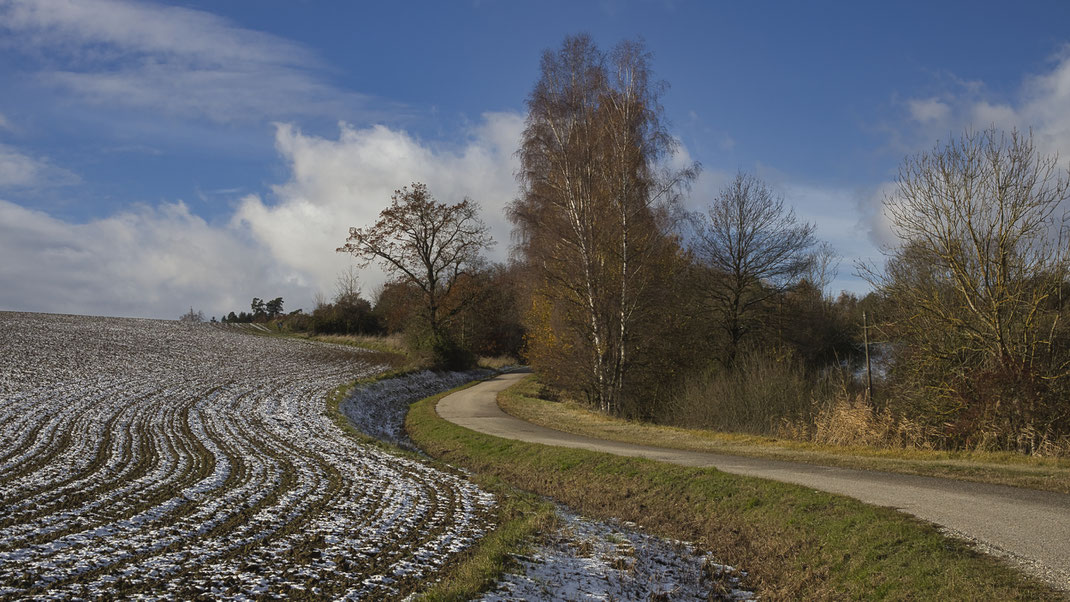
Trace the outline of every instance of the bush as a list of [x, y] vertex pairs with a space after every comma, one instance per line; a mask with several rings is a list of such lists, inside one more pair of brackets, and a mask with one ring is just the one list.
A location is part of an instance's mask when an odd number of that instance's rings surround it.
[[464, 347], [446, 331], [433, 332], [425, 326], [417, 324], [410, 327], [406, 337], [412, 354], [419, 362], [424, 363], [436, 370], [467, 370], [475, 367], [477, 362], [476, 355]]
[[1061, 447], [1060, 443], [1070, 436], [1070, 408], [1066, 402], [1067, 394], [1063, 382], [1044, 379], [1037, 372], [1026, 367], [1004, 363], [996, 367], [977, 371], [959, 382], [952, 395], [957, 408], [944, 425], [943, 434], [947, 447], [986, 450], [1010, 450], [1028, 454], [1041, 453], [1053, 447]]
[[804, 370], [800, 361], [788, 352], [774, 353], [752, 351], [741, 356], [731, 370], [714, 369], [686, 379], [680, 390], [667, 405], [661, 420], [671, 424], [764, 435], [775, 434], [783, 421], [809, 420], [814, 413], [815, 401], [831, 398], [832, 388], [828, 378], [820, 379]]

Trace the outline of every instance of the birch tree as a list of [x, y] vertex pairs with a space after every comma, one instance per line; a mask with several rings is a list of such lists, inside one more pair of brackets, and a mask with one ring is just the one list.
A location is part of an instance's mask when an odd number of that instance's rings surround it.
[[540, 76], [528, 100], [528, 116], [520, 150], [522, 195], [510, 208], [519, 254], [538, 277], [529, 319], [532, 333], [547, 333], [529, 340], [529, 352], [537, 369], [560, 375], [560, 365], [578, 369], [576, 383], [602, 411], [618, 414], [629, 372], [641, 345], [637, 327], [651, 308], [650, 295], [673, 248], [665, 223], [668, 207], [697, 170], [697, 166], [676, 173], [665, 170], [660, 162], [675, 151], [675, 143], [664, 127], [659, 99], [665, 85], [652, 80], [649, 53], [637, 42], [622, 42], [607, 56], [585, 35], [567, 37], [559, 51], [544, 52]]

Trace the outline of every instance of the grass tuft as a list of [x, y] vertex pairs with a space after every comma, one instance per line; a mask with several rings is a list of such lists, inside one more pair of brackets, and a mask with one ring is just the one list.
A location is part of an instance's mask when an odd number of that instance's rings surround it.
[[507, 355], [502, 355], [498, 356], [479, 356], [477, 362], [478, 367], [498, 371], [508, 367], [520, 365], [520, 363], [517, 358]]

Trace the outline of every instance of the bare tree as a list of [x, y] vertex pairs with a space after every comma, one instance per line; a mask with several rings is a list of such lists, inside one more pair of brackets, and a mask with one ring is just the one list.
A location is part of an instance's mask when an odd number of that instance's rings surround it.
[[179, 322], [190, 323], [201, 323], [205, 321], [205, 317], [202, 311], [196, 311], [191, 307], [188, 312], [179, 317]]
[[842, 257], [834, 247], [826, 241], [821, 241], [812, 252], [810, 264], [804, 276], [809, 281], [820, 291], [826, 300], [831, 301], [832, 297], [827, 289], [837, 276]]
[[791, 209], [785, 207], [783, 199], [761, 180], [741, 172], [718, 196], [705, 212], [692, 215], [694, 231], [693, 251], [696, 257], [708, 270], [703, 285], [710, 309], [728, 341], [719, 361], [728, 368], [735, 360], [744, 339], [755, 327], [759, 311], [768, 300], [783, 292], [811, 269], [815, 256], [809, 252], [815, 241], [813, 224], [799, 222]]
[[451, 300], [447, 308], [446, 303], [459, 279], [481, 264], [481, 252], [493, 244], [486, 226], [478, 216], [478, 205], [469, 199], [453, 205], [438, 202], [431, 196], [426, 185], [415, 182], [412, 187], [395, 191], [390, 206], [383, 210], [375, 224], [362, 228], [351, 227], [346, 244], [336, 251], [354, 254], [362, 268], [376, 261], [391, 275], [401, 281], [413, 284], [422, 291], [424, 300], [423, 312], [432, 333], [437, 336], [445, 335], [444, 328], [450, 318], [464, 307], [464, 300]]
[[359, 297], [361, 290], [359, 272], [355, 266], [350, 265], [337, 276], [335, 286], [335, 300], [352, 299]]
[[1065, 206], [1070, 197], [1070, 171], [1059, 167], [1057, 156], [1038, 154], [1030, 134], [989, 130], [970, 132], [903, 161], [894, 192], [885, 198], [885, 212], [902, 244], [890, 251], [884, 270], [864, 266], [862, 271], [885, 300], [886, 315], [881, 328], [896, 347], [890, 385], [896, 388], [895, 402], [930, 425], [951, 446], [985, 446], [1033, 453], [1070, 432], [1070, 417], [1066, 404], [1070, 372], [1070, 334], [1063, 319], [1070, 263]]
[[635, 326], [651, 308], [647, 296], [660, 275], [656, 264], [670, 254], [664, 222], [664, 207], [674, 200], [681, 184], [689, 181], [697, 167], [672, 174], [659, 169], [660, 160], [675, 151], [675, 143], [662, 123], [659, 97], [665, 85], [651, 81], [650, 56], [638, 42], [624, 42], [605, 56], [586, 35], [567, 37], [559, 51], [543, 53], [540, 76], [528, 100], [528, 118], [520, 151], [523, 194], [510, 209], [519, 254], [537, 273], [536, 300], [529, 318], [532, 333], [546, 333], [529, 339], [536, 367], [552, 373], [560, 366], [579, 367], [578, 383], [602, 411], [618, 413], [624, 382], [638, 345]]
[[[888, 267], [883, 273], [870, 269], [864, 270], [870, 281], [897, 304], [911, 307], [911, 318], [898, 324], [903, 333], [913, 332], [915, 342], [927, 341], [928, 352], [943, 357], [958, 356], [964, 363], [997, 362], [1031, 368], [1040, 353], [1050, 348], [1059, 314], [1045, 310], [1066, 280], [1070, 251], [1065, 235], [1066, 217], [1062, 204], [1070, 198], [1070, 172], [1059, 169], [1057, 156], [1039, 156], [1031, 136], [1012, 131], [1009, 136], [991, 129], [966, 133], [958, 139], [907, 159], [900, 169], [895, 192], [885, 199], [885, 211], [903, 245], [892, 251]], [[1065, 373], [1066, 365], [1058, 365], [1054, 373]]]

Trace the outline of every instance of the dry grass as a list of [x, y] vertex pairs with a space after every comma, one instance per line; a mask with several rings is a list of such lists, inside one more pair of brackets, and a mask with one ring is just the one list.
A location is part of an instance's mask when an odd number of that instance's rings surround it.
[[354, 346], [377, 351], [407, 355], [407, 350], [403, 336], [399, 334], [381, 336], [365, 335], [311, 335], [306, 337], [322, 342]]
[[[834, 446], [865, 447], [888, 449], [935, 450], [939, 448], [933, 443], [941, 440], [941, 435], [921, 423], [893, 413], [889, 409], [877, 410], [860, 395], [849, 395], [845, 393], [824, 404], [811, 419], [782, 420], [775, 434], [780, 437]], [[1032, 442], [1040, 439], [1042, 444], [1032, 447], [1032, 452], [1022, 456], [1070, 459], [1070, 437], [1055, 441], [1037, 436], [1032, 430], [1027, 429], [1018, 435], [1019, 440]], [[1002, 451], [1000, 443], [1007, 440], [1004, 430], [994, 428], [989, 432], [982, 431], [982, 435], [967, 453]]]
[[[543, 426], [592, 437], [664, 447], [794, 461], [815, 464], [933, 476], [1070, 493], [1070, 458], [1030, 456], [1007, 452], [963, 451], [959, 452], [930, 450], [923, 447], [898, 447], [866, 445], [862, 441], [910, 441], [912, 426], [903, 422], [894, 422], [855, 403], [832, 406], [819, 421], [824, 442], [788, 439], [784, 437], [722, 433], [708, 430], [656, 425], [612, 418], [589, 410], [577, 403], [548, 401], [543, 394], [544, 388], [533, 377], [499, 396], [499, 404], [506, 412]], [[785, 423], [784, 432], [804, 439], [810, 436], [810, 426], [794, 425], [800, 432], [790, 433], [791, 423]], [[842, 446], [833, 441], [848, 442]]]
[[911, 449], [932, 450], [932, 436], [922, 425], [907, 418], [895, 416], [888, 409], [877, 411], [859, 395], [842, 395], [825, 404], [811, 419], [782, 420], [776, 435], [786, 438], [826, 445], [845, 447], [865, 447], [895, 449]]
[[477, 364], [480, 368], [484, 368], [492, 370], [499, 371], [505, 368], [521, 364], [517, 358], [507, 355], [501, 355], [492, 357], [488, 356], [479, 356]]

